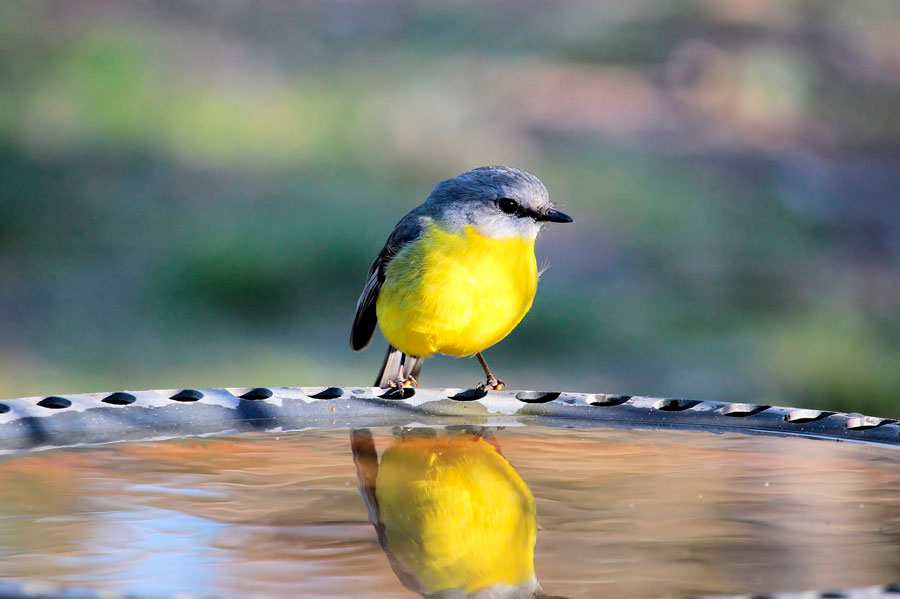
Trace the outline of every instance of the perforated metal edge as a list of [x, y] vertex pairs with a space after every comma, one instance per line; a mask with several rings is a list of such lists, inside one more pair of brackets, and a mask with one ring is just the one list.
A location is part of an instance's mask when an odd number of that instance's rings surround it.
[[424, 388], [393, 391], [369, 387], [332, 387], [283, 387], [176, 389], [79, 394], [0, 400], [0, 454], [78, 445], [257, 430], [287, 430], [411, 425], [476, 424], [491, 426], [541, 425], [545, 426], [686, 429], [797, 436], [900, 446], [900, 424], [897, 420], [811, 409], [673, 398], [659, 398], [591, 393], [528, 391], [492, 391], [485, 394], [473, 390]]

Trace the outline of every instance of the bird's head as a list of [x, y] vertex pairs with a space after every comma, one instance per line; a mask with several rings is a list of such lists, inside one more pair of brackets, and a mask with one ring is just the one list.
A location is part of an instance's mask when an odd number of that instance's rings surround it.
[[533, 240], [546, 222], [573, 223], [572, 218], [554, 208], [546, 188], [538, 178], [527, 172], [508, 166], [489, 166], [474, 169], [437, 184], [426, 202], [430, 215], [444, 227], [451, 230], [460, 230], [466, 225], [472, 226], [479, 234], [494, 238], [517, 236]]

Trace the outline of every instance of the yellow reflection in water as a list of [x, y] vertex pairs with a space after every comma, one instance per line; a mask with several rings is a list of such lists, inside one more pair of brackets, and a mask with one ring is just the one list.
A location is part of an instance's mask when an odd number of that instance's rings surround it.
[[494, 438], [475, 432], [445, 432], [423, 431], [397, 436], [383, 453], [379, 464], [373, 439], [369, 431], [353, 431], [352, 445], [361, 491], [382, 546], [394, 571], [405, 586], [427, 597], [530, 597], [540, 588], [534, 574], [534, 550], [536, 538], [536, 512], [534, 499], [528, 487], [510, 463], [502, 456]]

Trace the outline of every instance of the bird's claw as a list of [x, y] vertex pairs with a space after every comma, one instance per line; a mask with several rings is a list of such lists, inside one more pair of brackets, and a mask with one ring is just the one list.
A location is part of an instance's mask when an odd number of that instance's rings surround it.
[[418, 383], [415, 378], [411, 375], [404, 378], [399, 378], [395, 380], [389, 382], [389, 387], [393, 389], [414, 388], [418, 388]]
[[475, 388], [478, 390], [482, 390], [486, 391], [490, 390], [499, 391], [507, 388], [504, 382], [493, 376], [486, 381], [478, 384]]

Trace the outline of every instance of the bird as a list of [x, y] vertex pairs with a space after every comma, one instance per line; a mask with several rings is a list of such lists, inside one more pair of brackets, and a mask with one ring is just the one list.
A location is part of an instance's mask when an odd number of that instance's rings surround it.
[[378, 462], [374, 437], [369, 429], [351, 430], [351, 447], [360, 490], [380, 545], [396, 575], [404, 586], [428, 598], [510, 598], [531, 598], [541, 590], [533, 568], [537, 529], [536, 503], [531, 491], [512, 465], [503, 455], [492, 433], [474, 428], [470, 430], [411, 430], [395, 435]]
[[358, 352], [369, 345], [377, 324], [390, 345], [375, 384], [383, 388], [417, 387], [423, 360], [435, 354], [463, 357], [475, 355], [487, 378], [475, 388], [483, 391], [504, 389], [505, 383], [492, 373], [481, 352], [508, 336], [530, 309], [536, 292], [539, 275], [534, 250], [535, 240], [546, 223], [571, 223], [573, 219], [555, 208], [543, 183], [531, 173], [509, 166], [478, 167], [436, 184], [424, 202], [400, 219], [370, 268], [356, 310], [350, 337], [350, 348]]

